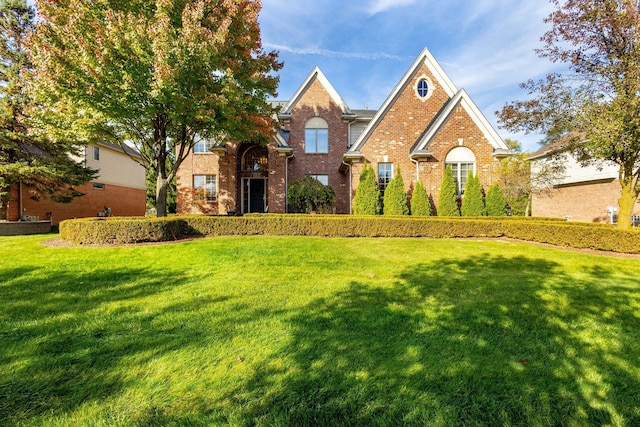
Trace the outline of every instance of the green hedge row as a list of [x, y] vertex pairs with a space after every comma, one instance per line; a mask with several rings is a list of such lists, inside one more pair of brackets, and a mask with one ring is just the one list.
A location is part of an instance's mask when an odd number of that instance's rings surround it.
[[537, 218], [497, 217], [493, 218], [481, 217], [476, 218], [351, 216], [343, 215], [288, 215], [269, 214], [265, 215], [247, 215], [240, 217], [210, 216], [174, 216], [163, 218], [117, 218], [68, 220], [60, 223], [60, 237], [75, 244], [120, 244], [167, 241], [196, 236], [255, 235], [284, 235], [338, 237], [418, 237], [441, 238], [472, 237], [504, 237], [577, 248], [584, 248], [631, 253], [640, 253], [640, 233], [636, 230], [624, 231], [610, 225], [578, 223]]

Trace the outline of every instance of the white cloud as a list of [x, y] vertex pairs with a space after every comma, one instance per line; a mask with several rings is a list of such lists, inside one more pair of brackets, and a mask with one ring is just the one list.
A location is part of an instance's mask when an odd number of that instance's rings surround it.
[[398, 7], [408, 6], [415, 3], [417, 0], [375, 0], [371, 6], [368, 10], [369, 14], [372, 15], [392, 9]]
[[378, 60], [383, 60], [406, 61], [407, 57], [378, 52], [370, 53], [337, 51], [313, 47], [302, 48], [270, 43], [265, 43], [263, 47], [297, 55], [311, 55], [322, 56], [330, 58], [347, 59], [369, 60], [373, 61]]

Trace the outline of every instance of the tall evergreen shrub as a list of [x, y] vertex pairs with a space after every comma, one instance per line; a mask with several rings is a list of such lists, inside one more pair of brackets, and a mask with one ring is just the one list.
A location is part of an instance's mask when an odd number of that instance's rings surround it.
[[487, 215], [490, 216], [506, 216], [506, 208], [505, 210], [506, 202], [502, 190], [498, 184], [494, 182], [489, 188], [485, 199]]
[[365, 164], [360, 176], [359, 182], [354, 199], [354, 203], [353, 207], [355, 215], [378, 215], [381, 211], [379, 190], [373, 168], [369, 165]]
[[390, 181], [386, 188], [384, 195], [384, 215], [409, 215], [409, 212], [407, 196], [404, 188], [404, 184], [400, 169], [398, 166], [395, 177]]
[[457, 187], [452, 172], [451, 166], [447, 165], [444, 174], [438, 198], [437, 216], [460, 216], [460, 212], [458, 206], [458, 200]]
[[470, 170], [467, 179], [464, 196], [462, 201], [461, 212], [461, 216], [481, 216], [485, 215], [485, 207], [482, 187], [478, 177]]
[[429, 199], [425, 189], [421, 182], [417, 182], [414, 188], [411, 200], [411, 214], [414, 216], [431, 216], [431, 208]]

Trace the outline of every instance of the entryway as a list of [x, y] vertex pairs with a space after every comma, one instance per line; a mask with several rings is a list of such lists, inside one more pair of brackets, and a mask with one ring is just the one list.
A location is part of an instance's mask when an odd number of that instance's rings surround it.
[[261, 213], [267, 211], [267, 207], [266, 198], [268, 181], [267, 178], [243, 178], [242, 193], [242, 199], [243, 203], [242, 210], [243, 213]]

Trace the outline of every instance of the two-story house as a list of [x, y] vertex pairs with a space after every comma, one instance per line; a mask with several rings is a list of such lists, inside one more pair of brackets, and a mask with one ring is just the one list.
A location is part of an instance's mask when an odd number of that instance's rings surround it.
[[350, 213], [361, 170], [366, 162], [374, 167], [382, 191], [400, 168], [409, 196], [416, 182], [421, 181], [435, 202], [446, 165], [451, 165], [462, 196], [468, 171], [476, 173], [485, 187], [495, 181], [500, 159], [508, 154], [507, 146], [465, 91], [456, 87], [428, 50], [424, 49], [403, 76], [378, 111], [350, 109], [319, 68], [315, 67], [289, 101], [280, 102], [281, 109], [278, 118], [282, 128], [265, 147], [248, 141], [199, 142], [179, 170], [177, 180], [179, 213], [237, 214], [252, 212], [287, 212], [287, 187], [290, 180], [309, 175], [332, 187], [336, 194], [335, 213]]
[[[535, 175], [545, 168], [545, 164], [549, 162], [557, 162], [565, 170], [548, 182], [548, 188], [542, 188], [532, 193], [531, 206], [532, 215], [536, 216], [564, 218], [573, 221], [607, 223], [617, 219], [618, 200], [621, 196], [621, 187], [619, 179], [619, 166], [611, 162], [603, 161], [585, 165], [579, 162], [576, 155], [566, 148], [567, 141], [562, 137], [531, 154], [528, 159], [531, 163], [531, 173]], [[633, 213], [634, 217], [640, 215], [640, 198], [634, 206]]]
[[6, 217], [11, 221], [36, 218], [40, 220], [50, 220], [56, 226], [61, 220], [86, 217], [95, 217], [109, 213], [114, 216], [143, 216], [146, 210], [146, 190], [145, 169], [139, 154], [134, 149], [126, 148], [126, 153], [119, 145], [103, 142], [84, 146], [77, 161], [83, 163], [89, 167], [99, 171], [96, 179], [75, 188], [84, 195], [74, 199], [69, 203], [58, 203], [45, 198], [36, 201], [29, 197], [29, 189], [21, 185], [13, 187]]

